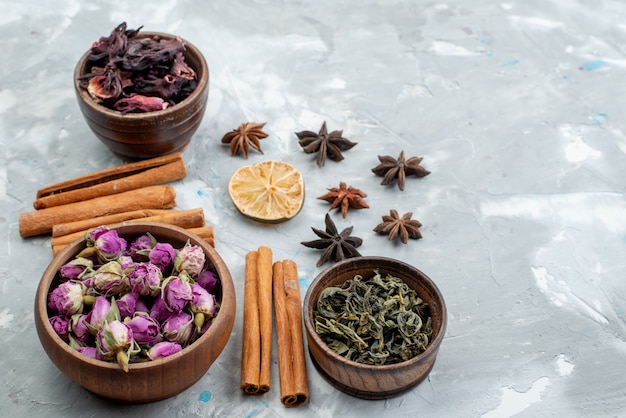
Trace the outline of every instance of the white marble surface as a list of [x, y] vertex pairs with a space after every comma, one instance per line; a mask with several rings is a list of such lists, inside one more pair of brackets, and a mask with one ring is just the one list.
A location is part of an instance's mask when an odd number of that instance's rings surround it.
[[[184, 0], [142, 2], [25, 0], [2, 2], [0, 24], [0, 194], [0, 415], [7, 417], [109, 417], [114, 416], [193, 417], [201, 416], [276, 417], [388, 416], [392, 417], [617, 416], [625, 414], [626, 314], [626, 123], [623, 117], [626, 100], [626, 3], [618, 0], [453, 0], [444, 2], [397, 0], [331, 1], [242, 1], [201, 2]], [[177, 33], [203, 50], [211, 70], [209, 105], [204, 121], [184, 155], [189, 171], [187, 178], [174, 184], [179, 209], [203, 206], [208, 224], [215, 225], [216, 246], [235, 278], [239, 305], [233, 334], [222, 356], [196, 385], [171, 399], [149, 405], [121, 406], [107, 403], [78, 387], [57, 370], [41, 348], [33, 324], [33, 299], [38, 279], [51, 259], [49, 237], [19, 238], [18, 214], [30, 210], [38, 187], [121, 163], [91, 133], [77, 108], [72, 85], [73, 64], [92, 42], [125, 19], [131, 28]], [[343, 181], [367, 192], [370, 209], [351, 212], [345, 220], [333, 212], [338, 227], [354, 226], [354, 234], [363, 238], [362, 254], [391, 256], [415, 265], [434, 279], [448, 301], [449, 328], [430, 378], [412, 391], [386, 401], [361, 401], [338, 392], [319, 376], [309, 361], [310, 404], [290, 411], [279, 403], [277, 364], [273, 364], [273, 391], [261, 397], [247, 397], [239, 391], [244, 254], [260, 245], [271, 245], [276, 258], [292, 258], [299, 264], [302, 292], [322, 269], [314, 267], [319, 253], [298, 244], [314, 238], [310, 226], [322, 227], [326, 204], [314, 198]], [[295, 165], [305, 175], [307, 198], [303, 211], [292, 221], [277, 227], [258, 227], [239, 217], [225, 193], [228, 178], [237, 167], [267, 159], [282, 159]], [[328, 162], [321, 170], [299, 147], [293, 131], [318, 129], [323, 121], [357, 143], [341, 163]], [[408, 179], [405, 191], [379, 185], [381, 179], [371, 173], [379, 155], [398, 155], [400, 151], [424, 157], [423, 165], [433, 173], [422, 179]], [[247, 120], [267, 122], [263, 156], [252, 151], [248, 160], [232, 158], [219, 140], [223, 134]], [[392, 207], [421, 221], [424, 239], [396, 246], [371, 230]]]

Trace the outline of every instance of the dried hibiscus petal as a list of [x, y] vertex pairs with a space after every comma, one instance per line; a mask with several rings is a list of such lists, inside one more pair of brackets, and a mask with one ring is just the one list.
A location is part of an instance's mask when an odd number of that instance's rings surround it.
[[148, 112], [162, 110], [168, 107], [169, 103], [158, 97], [150, 97], [137, 94], [130, 97], [123, 98], [115, 102], [113, 108], [123, 113], [142, 112]]

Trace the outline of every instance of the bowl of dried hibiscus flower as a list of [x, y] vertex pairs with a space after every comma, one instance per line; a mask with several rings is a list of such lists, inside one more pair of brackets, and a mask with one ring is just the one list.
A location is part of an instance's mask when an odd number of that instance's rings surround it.
[[383, 257], [355, 257], [338, 262], [318, 275], [307, 290], [303, 306], [303, 316], [310, 356], [318, 372], [331, 384], [345, 393], [363, 399], [387, 399], [405, 392], [421, 383], [432, 370], [447, 327], [447, 313], [443, 296], [433, 281], [418, 269], [401, 261]]
[[189, 42], [175, 35], [157, 32], [145, 32], [140, 29], [128, 29], [125, 22], [119, 25], [107, 36], [100, 37], [79, 60], [74, 71], [74, 85], [80, 109], [87, 123], [98, 139], [120, 158], [129, 161], [141, 160], [184, 150], [203, 119], [208, 98], [209, 72], [205, 58], [198, 48]]

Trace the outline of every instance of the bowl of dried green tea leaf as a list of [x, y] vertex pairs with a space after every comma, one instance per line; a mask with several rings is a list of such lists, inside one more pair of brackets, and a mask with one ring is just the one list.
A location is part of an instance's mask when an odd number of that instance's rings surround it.
[[416, 268], [399, 260], [382, 257], [356, 257], [341, 261], [319, 274], [308, 288], [304, 302], [303, 315], [309, 351], [313, 363], [320, 374], [335, 387], [348, 394], [362, 399], [386, 399], [402, 393], [421, 383], [432, 370], [447, 327], [447, 313], [444, 298], [435, 283], [425, 274]]

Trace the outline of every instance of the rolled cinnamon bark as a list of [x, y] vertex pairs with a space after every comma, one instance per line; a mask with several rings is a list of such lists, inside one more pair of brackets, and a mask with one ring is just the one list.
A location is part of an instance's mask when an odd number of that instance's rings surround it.
[[144, 160], [94, 172], [81, 176], [44, 187], [38, 190], [36, 195], [37, 199], [50, 195], [63, 193], [79, 189], [86, 188], [103, 183], [134, 175], [146, 170], [166, 165], [175, 162], [182, 161], [182, 154], [178, 152], [167, 155]]
[[52, 229], [52, 237], [55, 238], [77, 233], [83, 233], [88, 229], [103, 225], [136, 220], [142, 222], [148, 221], [153, 222], [162, 222], [182, 227], [187, 229], [192, 228], [196, 228], [204, 226], [204, 213], [202, 208], [196, 208], [187, 210], [153, 209], [149, 209], [118, 213], [116, 214], [67, 223], [54, 225]]
[[261, 357], [261, 342], [259, 318], [258, 297], [258, 277], [257, 273], [258, 251], [251, 251], [246, 254], [245, 261], [243, 320], [242, 349], [241, 377], [240, 386], [243, 391], [248, 394], [258, 394], [260, 385]]
[[261, 371], [260, 376], [259, 391], [266, 392], [270, 390], [270, 383], [271, 377], [270, 373], [271, 365], [272, 343], [272, 272], [272, 252], [270, 248], [265, 246], [258, 247], [258, 268], [257, 266], [258, 283], [259, 318], [261, 339]]
[[297, 407], [307, 402], [309, 397], [302, 327], [302, 308], [298, 280], [297, 265], [293, 260], [276, 261], [273, 266], [273, 284], [278, 356], [280, 391], [281, 402], [287, 407]]
[[61, 205], [21, 214], [19, 220], [19, 232], [23, 238], [51, 232], [54, 225], [118, 213], [144, 209], [162, 209], [174, 207], [176, 194], [172, 186], [150, 186], [113, 195], [99, 197], [84, 201]]
[[181, 179], [185, 177], [186, 173], [185, 163], [180, 159], [170, 163], [112, 180], [76, 189], [71, 189], [58, 193], [43, 196], [34, 201], [33, 205], [36, 210], [72, 203], [104, 196], [116, 194], [144, 187], [162, 184]]

